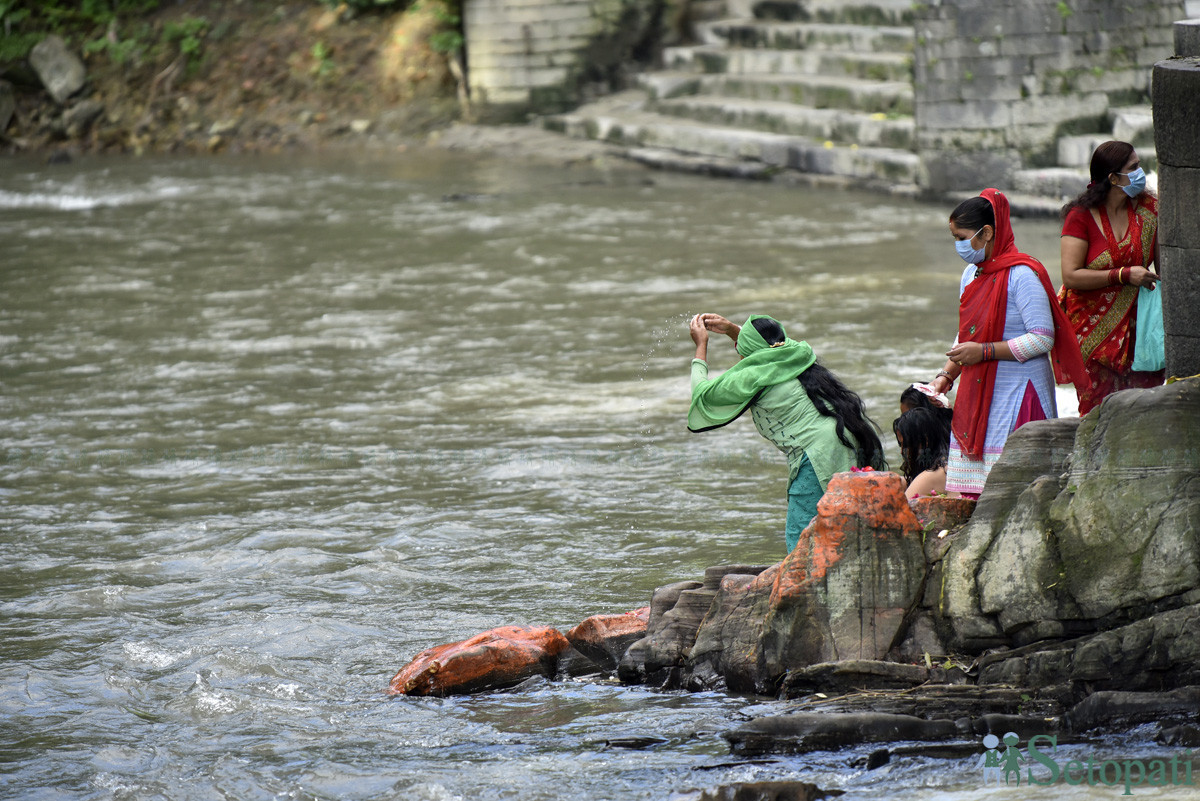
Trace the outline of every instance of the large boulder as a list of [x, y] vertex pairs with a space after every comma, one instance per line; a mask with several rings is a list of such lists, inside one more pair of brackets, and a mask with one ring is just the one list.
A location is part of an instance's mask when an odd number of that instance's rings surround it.
[[1081, 423], [1066, 484], [1050, 511], [1049, 520], [1063, 565], [1062, 584], [1086, 620], [1121, 623], [1172, 604], [1170, 600], [1200, 587], [1200, 379], [1194, 378], [1150, 390], [1129, 390], [1107, 397], [1096, 414], [1091, 414]]
[[1196, 481], [1200, 456], [1200, 379], [1190, 379], [1157, 388], [1116, 392], [1082, 420], [1054, 420], [1028, 424], [1010, 436], [1003, 455], [993, 469], [971, 522], [954, 538], [943, 564], [945, 574], [938, 610], [955, 634], [949, 646], [956, 652], [977, 653], [994, 646], [1018, 646], [1101, 631], [1194, 601], [1190, 594], [1200, 587], [1200, 481]]
[[506, 626], [490, 630], [463, 641], [437, 646], [421, 652], [392, 678], [389, 689], [391, 695], [443, 696], [475, 693], [508, 688], [534, 677], [552, 677], [556, 674], [558, 656], [571, 646], [559, 631], [548, 627]]
[[[952, 538], [942, 563], [942, 579], [938, 601], [940, 614], [952, 624], [954, 635], [951, 650], [970, 653], [1010, 644], [1009, 633], [1034, 621], [1059, 620], [1058, 608], [1069, 603], [1055, 592], [1057, 565], [1044, 545], [1045, 527], [1028, 522], [1033, 509], [1044, 515], [1057, 493], [1058, 483], [1073, 450], [1078, 417], [1032, 422], [1010, 434], [1000, 459], [994, 466], [968, 525]], [[1006, 601], [1016, 604], [1003, 621], [996, 619]], [[1020, 586], [1019, 592], [1006, 586], [1007, 580]], [[1018, 525], [1009, 521], [1024, 517]]]
[[905, 497], [903, 481], [897, 474], [877, 472], [835, 474], [818, 506], [818, 515], [802, 533], [796, 547], [779, 565], [750, 580], [729, 576], [723, 581], [710, 613], [699, 629], [688, 666], [692, 679], [723, 678], [728, 689], [772, 694], [789, 668], [847, 659], [881, 659], [896, 645], [907, 613], [920, 600], [926, 573], [921, 528]]
[[33, 47], [29, 55], [29, 63], [47, 91], [55, 101], [61, 105], [82, 89], [86, 82], [86, 69], [81, 59], [69, 49], [64, 40], [56, 35], [50, 35]]

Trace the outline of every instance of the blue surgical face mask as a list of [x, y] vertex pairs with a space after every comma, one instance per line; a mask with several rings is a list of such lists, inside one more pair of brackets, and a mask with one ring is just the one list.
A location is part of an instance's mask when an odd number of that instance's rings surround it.
[[1131, 198], [1137, 197], [1145, 190], [1146, 184], [1146, 175], [1143, 169], [1139, 167], [1135, 170], [1125, 175], [1129, 180], [1131, 184], [1121, 187], [1124, 192]]
[[963, 260], [969, 264], [979, 264], [985, 260], [986, 250], [986, 242], [984, 248], [975, 249], [971, 246], [974, 239], [982, 231], [981, 227], [970, 239], [964, 240], [956, 240], [955, 247], [958, 254]]

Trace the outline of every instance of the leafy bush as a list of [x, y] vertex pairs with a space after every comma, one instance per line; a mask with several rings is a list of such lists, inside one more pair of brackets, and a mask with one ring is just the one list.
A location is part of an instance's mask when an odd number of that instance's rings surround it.
[[[74, 34], [91, 35], [98, 29], [104, 29], [119, 18], [141, 16], [157, 9], [161, 0], [34, 0], [0, 0], [0, 63], [15, 61], [26, 57], [31, 49], [49, 33], [57, 33], [69, 39]], [[105, 46], [93, 46], [90, 51], [95, 52]]]

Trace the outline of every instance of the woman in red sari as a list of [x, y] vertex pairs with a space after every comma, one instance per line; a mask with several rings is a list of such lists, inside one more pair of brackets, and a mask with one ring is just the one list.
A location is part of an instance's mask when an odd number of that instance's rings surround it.
[[1156, 257], [1157, 201], [1145, 188], [1145, 175], [1132, 144], [1111, 140], [1097, 147], [1090, 164], [1091, 183], [1079, 197], [1065, 206], [1061, 243], [1061, 265], [1063, 284], [1058, 300], [1076, 333], [1091, 386], [1079, 389], [1079, 413], [1084, 416], [1109, 394], [1122, 389], [1150, 387], [1163, 384], [1164, 372], [1132, 372], [1139, 286], [1153, 287], [1160, 277], [1150, 269]]

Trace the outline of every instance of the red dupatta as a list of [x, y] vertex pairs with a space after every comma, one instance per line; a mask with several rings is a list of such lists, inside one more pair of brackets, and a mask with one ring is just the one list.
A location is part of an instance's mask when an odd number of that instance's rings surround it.
[[[1055, 337], [1050, 356], [1057, 382], [1087, 386], [1090, 382], [1085, 373], [1078, 342], [1073, 329], [1060, 307], [1046, 268], [1034, 258], [1017, 250], [1011, 226], [1009, 201], [999, 190], [988, 188], [980, 194], [992, 204], [995, 220], [995, 238], [991, 258], [978, 265], [977, 277], [964, 288], [960, 301], [959, 342], [993, 342], [1002, 341], [1006, 315], [1009, 271], [1012, 267], [1023, 264], [1031, 268], [1038, 277], [1045, 291], [1054, 317]], [[960, 387], [956, 397], [952, 429], [963, 453], [974, 460], [982, 459], [987, 433], [988, 419], [998, 366], [996, 359], [962, 367]]]

